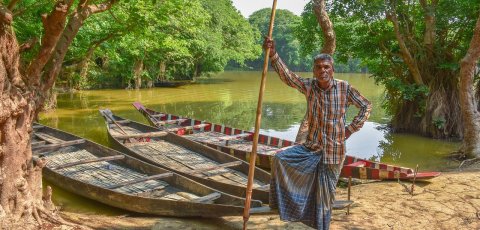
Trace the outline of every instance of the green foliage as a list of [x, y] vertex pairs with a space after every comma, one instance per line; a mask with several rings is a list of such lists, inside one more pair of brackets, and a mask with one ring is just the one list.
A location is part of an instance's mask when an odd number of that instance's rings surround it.
[[[232, 61], [243, 65], [245, 61], [257, 58], [261, 52], [261, 48], [255, 43], [259, 38], [259, 34], [233, 6], [231, 0], [154, 0], [150, 1], [136, 0], [120, 1], [105, 13], [93, 15], [86, 20], [69, 49], [64, 61], [62, 74], [59, 78], [59, 82], [69, 82], [70, 88], [74, 85], [84, 88], [125, 87], [133, 78], [133, 70], [136, 61], [141, 60], [144, 65], [141, 76], [145, 80], [156, 80], [160, 72], [159, 67], [161, 62], [166, 64], [166, 79], [191, 79], [204, 73], [223, 71], [228, 62]], [[55, 1], [41, 1], [25, 0], [19, 2], [16, 7], [20, 13], [16, 16], [15, 25], [16, 33], [20, 42], [25, 42], [34, 37], [41, 39], [43, 30], [40, 15], [50, 11]], [[30, 56], [22, 55], [24, 63], [32, 60], [38, 45], [32, 51]], [[88, 67], [88, 79], [81, 79], [81, 70]], [[90, 65], [82, 65], [86, 59]], [[99, 0], [89, 3], [98, 3], [103, 2]], [[77, 0], [71, 10], [74, 11]], [[94, 50], [93, 54], [89, 54], [89, 50]]]
[[[312, 58], [320, 52], [321, 46], [323, 39], [316, 17], [312, 14], [305, 13], [300, 17], [287, 10], [279, 9], [276, 13], [273, 32], [272, 36], [275, 42], [277, 51], [289, 68], [293, 71], [303, 71], [308, 72], [312, 71]], [[261, 35], [256, 42], [258, 46], [262, 45], [265, 37], [268, 33], [271, 10], [269, 7], [255, 12], [249, 17], [250, 24], [259, 31]], [[367, 70], [362, 68], [358, 59], [342, 58], [336, 57], [335, 68], [336, 72], [364, 72]], [[260, 55], [254, 60], [246, 63], [248, 67], [243, 67], [243, 69], [250, 69], [260, 70], [263, 68], [264, 56]], [[234, 69], [242, 68], [234, 63], [231, 63], [229, 68]], [[305, 9], [306, 12], [311, 10], [311, 4], [308, 4]]]
[[[311, 70], [311, 64], [312, 62], [310, 57], [305, 55], [301, 55], [300, 50], [300, 44], [294, 32], [295, 28], [300, 24], [300, 17], [287, 10], [279, 9], [276, 13], [272, 38], [274, 39], [277, 51], [287, 65], [294, 71], [305, 70]], [[264, 38], [268, 33], [271, 12], [271, 8], [264, 8], [253, 13], [249, 18], [250, 24], [259, 31], [262, 36], [259, 36], [256, 41], [257, 45], [260, 46], [263, 44]], [[257, 57], [254, 61], [248, 63], [248, 66], [255, 69], [263, 69], [263, 55]]]
[[[480, 0], [440, 1], [434, 12], [436, 17], [435, 30], [435, 44], [432, 58], [427, 55], [428, 50], [424, 43], [424, 34], [426, 26], [424, 19], [425, 12], [418, 1], [396, 1], [392, 2], [381, 0], [362, 1], [352, 0], [337, 0], [328, 2], [327, 7], [336, 32], [337, 42], [336, 60], [344, 61], [353, 58], [361, 59], [361, 64], [367, 66], [377, 83], [385, 85], [387, 95], [384, 106], [390, 114], [396, 114], [404, 102], [413, 102], [418, 104], [417, 116], [422, 116], [425, 111], [426, 99], [432, 89], [445, 82], [451, 81], [458, 72], [458, 62], [465, 53], [471, 39], [474, 26], [480, 10]], [[311, 8], [312, 4], [308, 3], [302, 15], [302, 21], [298, 31], [303, 37], [298, 37], [302, 46], [302, 53], [306, 54], [317, 51], [321, 46], [322, 38], [320, 29]], [[406, 65], [401, 57], [400, 48], [395, 35], [392, 23], [386, 20], [386, 11], [394, 9], [400, 24], [400, 31], [403, 35], [407, 46], [419, 66], [425, 85], [420, 87], [415, 83]], [[443, 80], [441, 76], [448, 76]]]

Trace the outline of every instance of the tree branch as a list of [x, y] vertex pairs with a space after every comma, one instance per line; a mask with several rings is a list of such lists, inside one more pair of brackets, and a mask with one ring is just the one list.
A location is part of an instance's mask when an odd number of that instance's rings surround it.
[[15, 6], [18, 2], [20, 0], [12, 0], [7, 7], [11, 12]]
[[395, 12], [391, 12], [387, 10], [386, 15], [386, 19], [392, 22], [394, 27], [394, 31], [398, 42], [400, 47], [400, 50], [402, 54], [402, 57], [414, 79], [415, 83], [419, 85], [423, 85], [424, 84], [422, 78], [422, 77], [417, 64], [414, 58], [412, 57], [410, 52], [405, 43], [405, 41], [400, 29], [399, 23]]
[[38, 38], [34, 37], [36, 38], [33, 38], [29, 40], [21, 45], [20, 44], [19, 51], [20, 53], [26, 51], [30, 49], [34, 46], [34, 44], [38, 42]]
[[322, 30], [324, 38], [324, 42], [321, 53], [326, 53], [331, 55], [335, 52], [336, 46], [336, 36], [333, 27], [333, 25], [326, 11], [325, 2], [325, 0], [313, 0], [313, 9], [318, 22]]
[[426, 0], [420, 0], [420, 3], [424, 11], [424, 18], [425, 28], [424, 39], [424, 43], [427, 49], [427, 54], [430, 60], [433, 56], [434, 51], [435, 35], [435, 31], [436, 17], [435, 12], [437, 4], [435, 0], [431, 1], [431, 4], [429, 5]]
[[92, 14], [103, 12], [111, 8], [113, 4], [119, 0], [110, 0], [110, 1], [100, 4], [93, 4], [89, 6], [90, 9]]
[[[62, 34], [60, 39], [57, 43], [55, 49], [55, 53], [51, 60], [49, 61], [47, 69], [43, 75], [40, 91], [40, 93], [45, 94], [52, 86], [61, 69], [62, 63], [70, 45], [81, 27], [86, 19], [93, 14], [102, 12], [107, 10], [111, 8], [111, 6], [117, 2], [117, 0], [108, 0], [101, 4], [95, 4], [87, 5], [89, 1], [88, 0], [84, 0], [79, 3], [75, 13], [71, 15], [68, 24]], [[41, 100], [40, 103], [44, 103]]]
[[73, 3], [73, 0], [64, 0], [56, 3], [50, 15], [42, 15], [42, 21], [45, 32], [42, 38], [42, 42], [40, 50], [35, 59], [31, 63], [27, 70], [27, 76], [29, 80], [30, 78], [29, 84], [34, 87], [38, 86], [40, 79], [42, 70], [50, 58], [64, 28], [66, 20], [66, 17], [70, 8]]
[[0, 5], [0, 23], [4, 24], [11, 25], [11, 24], [13, 20], [12, 12], [7, 8], [2, 5]]

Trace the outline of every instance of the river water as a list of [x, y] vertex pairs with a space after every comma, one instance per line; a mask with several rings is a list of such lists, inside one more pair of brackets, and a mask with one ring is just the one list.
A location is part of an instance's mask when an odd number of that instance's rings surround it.
[[[261, 72], [225, 72], [206, 79], [201, 79], [198, 83], [174, 88], [158, 88], [135, 90], [92, 90], [58, 95], [58, 108], [54, 111], [41, 114], [41, 124], [52, 126], [108, 146], [108, 141], [104, 121], [97, 110], [109, 108], [117, 115], [137, 121], [148, 123], [133, 107], [130, 103], [138, 101], [155, 110], [227, 125], [252, 131], [255, 120]], [[346, 80], [372, 102], [373, 108], [370, 119], [359, 132], [353, 134], [347, 141], [347, 154], [359, 157], [414, 168], [418, 163], [420, 171], [435, 170], [443, 170], [453, 167], [444, 157], [459, 147], [459, 143], [430, 139], [413, 135], [389, 133], [386, 128], [389, 118], [381, 107], [384, 89], [374, 83], [373, 79], [364, 74], [344, 74], [336, 73], [335, 78]], [[287, 86], [279, 80], [275, 73], [270, 72], [267, 77], [262, 116], [261, 133], [286, 139], [294, 140], [301, 120], [305, 114], [306, 106], [305, 97], [296, 90]], [[73, 195], [54, 186], [54, 202], [70, 211], [110, 214], [121, 214], [125, 212]], [[359, 111], [351, 105], [347, 113], [347, 123]], [[298, 73], [303, 77], [310, 77], [312, 73]]]

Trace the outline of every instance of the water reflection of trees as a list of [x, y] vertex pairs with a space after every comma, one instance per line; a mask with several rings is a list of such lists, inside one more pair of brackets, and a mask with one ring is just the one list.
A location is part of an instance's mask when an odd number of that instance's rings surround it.
[[[229, 103], [221, 102], [193, 102], [171, 103], [153, 106], [152, 108], [159, 111], [175, 114], [226, 125], [242, 129], [249, 130], [253, 128], [255, 120], [257, 104], [256, 102], [234, 102]], [[261, 128], [265, 129], [286, 130], [295, 124], [298, 124], [303, 117], [305, 110], [305, 104], [281, 103], [264, 103], [262, 110], [262, 123]]]
[[385, 132], [385, 139], [379, 142], [379, 148], [383, 150], [380, 157], [380, 161], [394, 164], [400, 162], [402, 166], [414, 168], [418, 164], [421, 171], [430, 170], [439, 170], [449, 168], [449, 163], [446, 157], [449, 153], [457, 148], [458, 143], [426, 138], [418, 136], [399, 133]]

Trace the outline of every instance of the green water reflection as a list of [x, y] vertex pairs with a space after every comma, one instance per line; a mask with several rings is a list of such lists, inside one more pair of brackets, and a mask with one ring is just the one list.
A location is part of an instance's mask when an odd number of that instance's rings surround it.
[[[201, 81], [197, 84], [188, 85], [177, 88], [157, 88], [137, 90], [98, 90], [84, 91], [68, 94], [62, 94], [58, 96], [58, 110], [41, 114], [41, 123], [64, 130], [108, 146], [108, 141], [103, 120], [99, 114], [98, 109], [108, 108], [120, 116], [145, 123], [146, 121], [133, 107], [131, 103], [138, 100], [147, 106], [156, 110], [210, 121], [244, 129], [251, 130], [254, 125], [261, 72], [226, 72], [209, 79]], [[347, 154], [369, 159], [411, 167], [419, 163], [421, 171], [430, 170], [443, 170], [450, 166], [443, 156], [459, 147], [457, 143], [429, 139], [411, 135], [397, 134], [390, 134], [382, 128], [389, 119], [380, 107], [383, 96], [383, 88], [374, 84], [373, 80], [366, 75], [358, 74], [335, 74], [336, 78], [347, 80], [373, 103], [374, 107], [369, 121], [360, 132], [354, 134], [347, 142]], [[269, 72], [264, 99], [261, 132], [290, 140], [294, 140], [300, 121], [304, 115], [306, 107], [304, 96], [295, 90], [283, 84], [274, 73]], [[57, 202], [69, 203], [66, 199], [67, 195], [58, 193]], [[349, 121], [358, 112], [354, 107], [347, 112]], [[65, 205], [66, 209], [80, 210], [84, 209], [73, 205]], [[304, 77], [308, 77], [312, 73], [300, 73]]]

